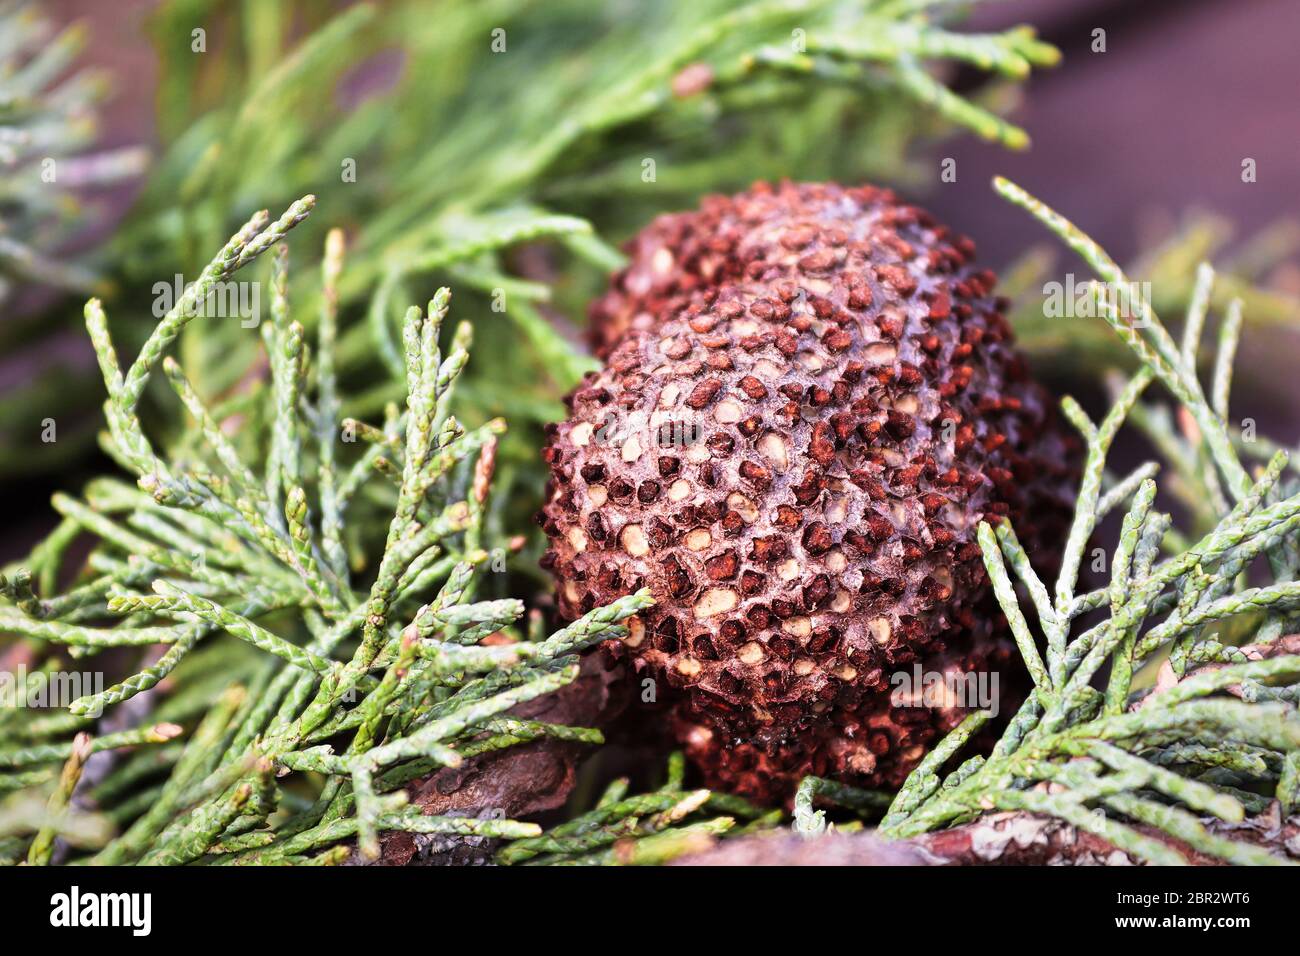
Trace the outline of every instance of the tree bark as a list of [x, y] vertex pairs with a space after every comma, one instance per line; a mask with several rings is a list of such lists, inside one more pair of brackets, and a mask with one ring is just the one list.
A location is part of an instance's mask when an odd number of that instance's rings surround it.
[[[411, 805], [422, 807], [425, 814], [454, 814], [527, 819], [562, 807], [575, 785], [577, 764], [592, 748], [575, 743], [546, 738], [472, 758], [458, 768], [447, 768], [407, 786]], [[510, 712], [512, 716], [571, 726], [598, 727], [611, 723], [627, 706], [629, 689], [622, 665], [599, 653], [584, 656], [578, 679], [553, 694], [529, 702]], [[404, 832], [381, 833], [381, 854], [376, 864], [402, 866], [446, 862], [485, 862], [493, 843], [466, 837], [433, 839]]]

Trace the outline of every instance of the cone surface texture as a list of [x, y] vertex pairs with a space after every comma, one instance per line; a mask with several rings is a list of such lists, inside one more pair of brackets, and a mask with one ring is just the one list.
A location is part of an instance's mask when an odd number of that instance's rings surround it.
[[629, 243], [630, 262], [592, 308], [592, 343], [606, 365], [568, 396], [569, 419], [552, 428], [545, 454], [553, 473], [540, 519], [551, 545], [543, 561], [556, 578], [560, 611], [569, 618], [647, 585], [658, 603], [637, 619], [619, 647], [673, 704], [673, 729], [709, 782], [762, 799], [785, 799], [803, 772], [825, 773], [863, 786], [894, 785], [964, 712], [960, 699], [944, 707], [898, 706], [890, 676], [918, 661], [937, 672], [1018, 665], [999, 633], [976, 535], [977, 523], [1009, 516], [1032, 557], [1056, 547], [1069, 510], [1075, 450], [1012, 344], [992, 272], [973, 266], [974, 245], [883, 189], [787, 183], [704, 200], [698, 211], [660, 217]]

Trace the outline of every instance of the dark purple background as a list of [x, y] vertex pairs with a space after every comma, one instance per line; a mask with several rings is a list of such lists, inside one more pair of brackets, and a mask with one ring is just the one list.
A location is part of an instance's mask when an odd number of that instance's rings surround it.
[[[1138, 225], [1147, 218], [1200, 206], [1228, 215], [1244, 233], [1299, 211], [1294, 200], [1300, 169], [1300, 8], [1294, 0], [1020, 0], [985, 5], [968, 26], [989, 29], [1027, 21], [1064, 51], [1061, 66], [1034, 75], [1016, 119], [1032, 134], [1033, 147], [1024, 154], [1009, 154], [966, 138], [944, 151], [958, 159], [959, 180], [984, 185], [995, 172], [1008, 176], [1073, 217], [1121, 261], [1139, 249]], [[1030, 221], [1010, 214], [990, 189], [938, 189], [929, 201], [937, 214], [990, 243], [990, 221], [999, 254], [1010, 255], [1042, 234]], [[1241, 160], [1248, 155], [1257, 161], [1258, 182], [1241, 183]], [[1091, 53], [1092, 29], [1107, 30], [1107, 53]]]

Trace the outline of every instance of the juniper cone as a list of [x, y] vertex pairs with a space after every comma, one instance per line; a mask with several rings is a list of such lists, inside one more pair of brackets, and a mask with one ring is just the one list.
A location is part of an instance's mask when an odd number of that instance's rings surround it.
[[[922, 673], [931, 677], [933, 684], [901, 686], [866, 695], [856, 708], [833, 708], [826, 719], [787, 737], [750, 740], [729, 737], [710, 720], [693, 715], [688, 704], [678, 704], [673, 715], [673, 728], [688, 757], [701, 768], [707, 785], [766, 803], [789, 802], [803, 778], [810, 776], [848, 781], [864, 786], [897, 789], [930, 749], [979, 706], [977, 699], [961, 696], [961, 683], [983, 680], [993, 695], [990, 702], [999, 714], [1011, 714], [1024, 698], [1023, 668], [1010, 639], [982, 636], [951, 639], [952, 649], [922, 657]], [[978, 739], [981, 745], [990, 742], [987, 734]], [[992, 623], [983, 623], [980, 631], [990, 630]]]
[[992, 272], [974, 266], [974, 245], [884, 189], [820, 184], [758, 184], [736, 197], [708, 197], [698, 211], [660, 217], [629, 244], [630, 262], [592, 309], [593, 344], [607, 363], [568, 396], [569, 420], [552, 428], [545, 454], [552, 474], [541, 519], [551, 544], [544, 561], [557, 578], [560, 610], [569, 618], [647, 585], [657, 600], [623, 640], [621, 651], [679, 700], [675, 724], [709, 781], [762, 799], [788, 798], [802, 772], [827, 772], [860, 785], [897, 784], [923, 755], [927, 743], [961, 714], [901, 714], [888, 704], [890, 674], [922, 657], [940, 668], [988, 661], [993, 614], [976, 530], [980, 521], [1011, 517], [1032, 557], [1041, 559], [1068, 519], [1075, 447], [1014, 348]]

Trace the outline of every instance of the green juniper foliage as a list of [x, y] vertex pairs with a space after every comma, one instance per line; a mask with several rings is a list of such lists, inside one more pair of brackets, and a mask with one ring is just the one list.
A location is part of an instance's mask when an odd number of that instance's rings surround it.
[[[486, 0], [440, 3], [434, 17], [426, 0], [339, 5], [270, 0], [236, 4], [214, 0], [164, 0], [148, 22], [160, 65], [157, 123], [164, 147], [133, 210], [109, 246], [121, 298], [110, 300], [123, 344], [138, 346], [151, 330], [149, 290], [182, 274], [188, 282], [248, 210], [313, 192], [352, 238], [349, 269], [338, 287], [342, 309], [367, 319], [343, 325], [335, 358], [349, 416], [379, 418], [387, 401], [402, 401], [401, 308], [450, 283], [483, 348], [457, 393], [461, 419], [478, 423], [503, 414], [513, 425], [500, 450], [502, 491], [540, 486], [537, 429], [560, 414], [559, 398], [592, 363], [568, 342], [566, 316], [577, 316], [621, 257], [613, 245], [657, 214], [692, 204], [702, 192], [732, 190], [760, 177], [917, 182], [907, 151], [920, 139], [962, 128], [1014, 148], [1028, 143], [1025, 132], [1000, 118], [1014, 84], [1059, 55], [1024, 27], [993, 34], [957, 33], [951, 4], [887, 0], [684, 0], [629, 2]], [[258, 347], [234, 322], [184, 332], [175, 356], [201, 397], [219, 397], [242, 379]], [[966, 97], [949, 92], [934, 73], [951, 64], [971, 65], [991, 79]], [[306, 268], [293, 281], [309, 332], [319, 311], [319, 291]], [[165, 387], [149, 393], [143, 413], [179, 429]], [[307, 223], [304, 259], [322, 248], [325, 229]], [[549, 237], [546, 254], [519, 255], [517, 246]], [[31, 472], [26, 456], [8, 466]], [[56, 447], [72, 455], [72, 435]]]
[[[202, 804], [173, 781], [213, 768], [179, 764], [182, 735], [194, 746], [196, 721], [244, 747], [263, 729], [222, 728], [227, 688], [245, 686], [242, 707], [226, 721], [245, 720], [267, 689], [286, 694], [271, 666], [318, 671], [360, 632], [369, 655], [380, 638], [344, 579], [401, 574], [395, 614], [411, 614], [463, 559], [481, 571], [521, 545], [512, 533], [541, 486], [536, 427], [560, 414], [558, 397], [592, 362], [556, 331], [558, 313], [577, 314], [604, 274], [622, 261], [609, 242], [703, 192], [800, 169], [805, 174], [906, 178], [905, 151], [916, 135], [939, 133], [950, 121], [1022, 147], [1025, 133], [994, 115], [1005, 103], [993, 88], [972, 102], [947, 92], [922, 67], [948, 59], [1016, 80], [1058, 56], [1026, 27], [990, 36], [956, 34], [939, 24], [944, 5], [794, 0], [647, 4], [449, 4], [429, 18], [425, 2], [358, 3], [339, 12], [272, 1], [241, 6], [242, 17], [206, 0], [162, 3], [152, 23], [165, 80], [160, 86], [160, 127], [167, 146], [110, 251], [122, 292], [113, 306], [116, 342], [142, 357], [116, 386], [115, 362], [107, 366], [109, 435], [102, 444], [139, 482], [91, 483], [84, 501], [60, 495], [53, 503], [63, 518], [53, 535], [21, 567], [6, 568], [11, 605], [0, 627], [42, 649], [29, 676], [33, 689], [50, 688], [72, 661], [124, 676], [65, 713], [0, 712], [0, 748], [49, 761], [84, 727], [97, 733], [93, 748], [157, 744], [89, 788], [97, 825], [145, 828]], [[478, 360], [458, 377], [456, 418], [470, 426], [454, 437], [438, 433], [425, 480], [465, 495], [468, 459], [494, 448], [498, 491], [473, 511], [473, 523], [429, 525], [427, 498], [413, 520], [426, 532], [416, 555], [374, 529], [387, 528], [404, 483], [406, 416], [399, 409], [409, 386], [401, 305], [451, 280], [458, 305], [477, 320]], [[323, 231], [297, 245], [308, 262], [324, 246], [324, 284], [313, 268], [275, 271], [270, 286], [272, 320], [259, 340], [235, 321], [190, 321], [189, 305], [220, 301], [221, 287], [257, 256], [211, 264], [155, 331], [143, 318], [159, 306], [140, 292], [191, 274], [234, 225], [231, 211], [314, 187], [353, 234], [349, 268], [341, 276]], [[22, 814], [6, 833], [23, 856], [21, 835], [49, 817], [43, 794], [57, 767], [10, 768], [0, 790], [21, 792]], [[170, 692], [145, 727], [111, 731], [113, 708], [158, 685]], [[506, 585], [535, 573], [535, 561], [511, 562], [510, 575], [475, 575], [474, 590], [498, 599], [498, 613], [521, 591]], [[82, 392], [49, 377], [3, 404], [25, 413], [55, 407], [40, 396]], [[402, 75], [392, 87], [365, 91], [358, 103], [351, 81], [398, 55]], [[513, 249], [548, 238], [559, 257], [539, 270], [521, 270]], [[56, 593], [78, 562], [66, 556], [86, 533], [100, 542], [67, 593]], [[87, 315], [101, 360], [112, 353], [106, 321], [96, 306]], [[305, 798], [297, 776], [276, 792], [284, 815]], [[121, 601], [150, 599], [100, 634]], [[65, 836], [89, 818], [85, 813], [58, 813]], [[543, 730], [516, 726], [499, 744], [532, 738]], [[339, 693], [356, 696], [382, 677], [378, 672]], [[161, 578], [184, 593], [141, 594]], [[220, 607], [249, 622], [212, 622]], [[438, 420], [449, 419], [450, 389], [439, 399]], [[56, 446], [63, 455], [77, 447], [65, 429]], [[238, 828], [279, 816], [241, 814]], [[358, 764], [363, 805], [370, 767]], [[491, 633], [503, 619], [468, 623]], [[286, 409], [312, 412], [298, 426]]]
[[[83, 848], [111, 822], [124, 828], [90, 858], [96, 863], [184, 863], [212, 856], [223, 862], [301, 862], [352, 836], [369, 856], [382, 829], [516, 838], [537, 835], [536, 825], [514, 821], [429, 817], [404, 807], [403, 783], [482, 753], [547, 736], [599, 744], [600, 732], [505, 717], [508, 709], [573, 681], [581, 649], [627, 632], [619, 623], [649, 603], [647, 593], [631, 595], [540, 640], [481, 647], [483, 637], [512, 629], [524, 611], [518, 600], [473, 599], [492, 558], [483, 529], [500, 421], [467, 431], [449, 412], [452, 390], [468, 359], [469, 325], [459, 325], [445, 353], [439, 341], [451, 294], [441, 289], [427, 309], [409, 308], [402, 327], [407, 401], [381, 428], [349, 422], [339, 429], [332, 358], [343, 236], [329, 236], [313, 373], [309, 374], [303, 328], [290, 315], [286, 234], [307, 217], [315, 197], [305, 197], [274, 222], [261, 212], [236, 233], [162, 320], [131, 365], [120, 365], [99, 300], [87, 302], [86, 319], [108, 391], [106, 444], [138, 486], [107, 480], [93, 484], [84, 502], [56, 495], [63, 523], [23, 570], [11, 571], [0, 586], [13, 605], [0, 611], [0, 628], [32, 642], [61, 647], [73, 658], [162, 644], [162, 657], [146, 652], [139, 672], [105, 690], [73, 700], [62, 715], [8, 708], [1, 713], [3, 789], [20, 791], [8, 804], [6, 854], [47, 863], [57, 836]], [[232, 418], [206, 408], [167, 351], [213, 289], [270, 251], [273, 256], [271, 322], [263, 326], [272, 385], [261, 393], [270, 419], [260, 474], [241, 458], [227, 432]], [[206, 445], [159, 458], [140, 424], [136, 408], [149, 377], [162, 366]], [[357, 495], [378, 483], [394, 498], [382, 558], [364, 587], [354, 574], [342, 533]], [[220, 689], [194, 675], [141, 726], [92, 736], [96, 716], [185, 671], [207, 649], [199, 672], [228, 668], [245, 679]], [[91, 753], [125, 747], [142, 748], [93, 786], [99, 813], [88, 820], [70, 801]], [[59, 597], [36, 597], [32, 573], [48, 595], [74, 537], [85, 530], [99, 539], [82, 581]], [[65, 764], [44, 807], [34, 808], [27, 787], [44, 784], [59, 761]], [[371, 443], [346, 463], [336, 454], [349, 434]], [[50, 657], [27, 680], [47, 682], [60, 665]], [[262, 652], [249, 661], [240, 645]]]
[[64, 77], [86, 42], [85, 30], [75, 24], [58, 32], [27, 3], [4, 0], [0, 7], [0, 168], [4, 173], [0, 194], [4, 212], [0, 227], [0, 303], [6, 302], [19, 283], [29, 282], [86, 292], [93, 289], [97, 276], [81, 265], [54, 260], [50, 250], [67, 239], [85, 212], [72, 190], [113, 182], [139, 173], [143, 153], [135, 148], [91, 153], [97, 133], [96, 109], [106, 92], [105, 76], [89, 69]]
[[[73, 67], [86, 39], [86, 31], [76, 24], [57, 31], [31, 3], [0, 0], [0, 307], [6, 310], [0, 326], [0, 354], [34, 363], [50, 361], [39, 347], [48, 325], [30, 304], [20, 313], [19, 289], [27, 286], [89, 293], [105, 286], [102, 274], [83, 256], [78, 262], [59, 257], [60, 249], [95, 218], [85, 192], [137, 176], [144, 166], [145, 152], [139, 148], [95, 149], [99, 125], [97, 111], [109, 87], [101, 72]], [[64, 377], [51, 374], [26, 394], [26, 402], [0, 401], [0, 470], [33, 466], [37, 456], [52, 464], [65, 457], [71, 443], [50, 442], [32, 447], [30, 406], [40, 407], [45, 416], [58, 416], [75, 392]], [[23, 444], [21, 455], [9, 450]]]
[[[1124, 271], [1150, 284], [1151, 306], [1159, 315], [1186, 315], [1197, 291], [1198, 262], [1215, 261], [1215, 280], [1210, 289], [1209, 308], [1222, 314], [1236, 299], [1256, 330], [1285, 334], [1300, 321], [1300, 302], [1293, 293], [1267, 285], [1271, 271], [1292, 261], [1300, 247], [1300, 225], [1286, 218], [1248, 238], [1235, 249], [1229, 247], [1234, 232], [1226, 220], [1204, 213], [1190, 213], [1179, 222], [1166, 239], [1144, 250]], [[1137, 368], [1137, 359], [1104, 322], [1065, 322], [1045, 306], [1045, 290], [1053, 275], [1056, 249], [1048, 246], [1034, 248], [1017, 259], [1000, 277], [999, 291], [1014, 302], [1010, 317], [1020, 347], [1032, 357], [1035, 370], [1054, 381], [1073, 376], [1084, 381], [1108, 370]], [[1200, 354], [1197, 365], [1209, 372], [1211, 354]]]

